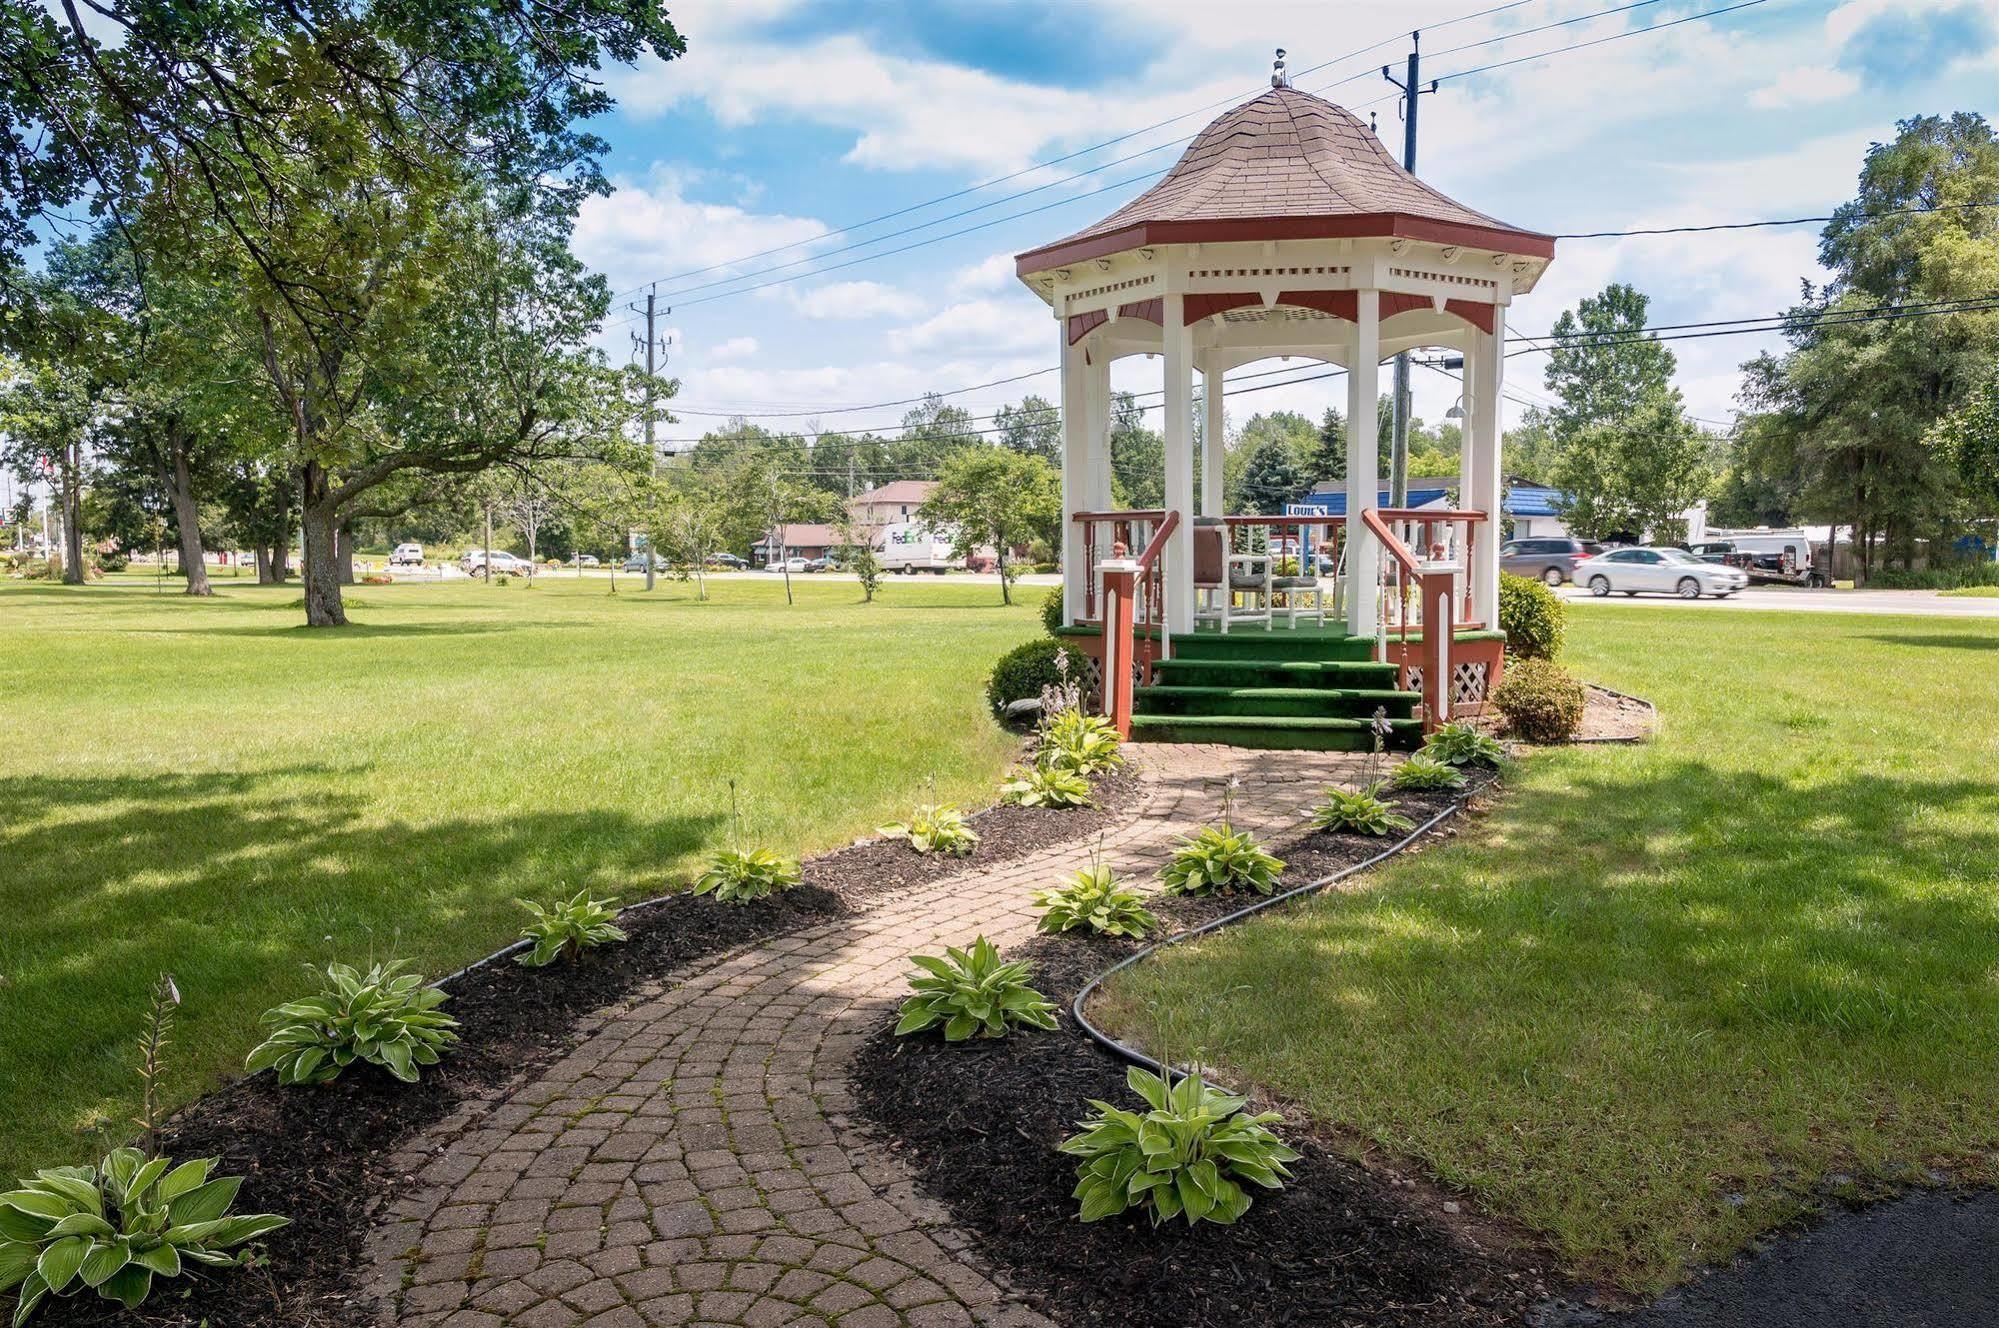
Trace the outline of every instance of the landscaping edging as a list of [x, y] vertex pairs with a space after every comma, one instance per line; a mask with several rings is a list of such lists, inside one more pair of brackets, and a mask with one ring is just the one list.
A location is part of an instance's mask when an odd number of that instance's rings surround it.
[[219, 1172], [245, 1178], [237, 1212], [277, 1212], [294, 1220], [264, 1242], [269, 1258], [262, 1266], [164, 1281], [138, 1312], [84, 1295], [45, 1300], [34, 1322], [53, 1325], [150, 1325], [156, 1328], [320, 1328], [377, 1323], [377, 1307], [369, 1286], [367, 1245], [377, 1215], [413, 1182], [396, 1155], [421, 1136], [468, 1122], [629, 1006], [672, 986], [676, 975], [692, 966], [846, 917], [884, 896], [981, 866], [994, 866], [1087, 837], [1123, 820], [1145, 795], [1144, 781], [1129, 770], [1099, 781], [1097, 807], [1071, 810], [993, 806], [971, 818], [984, 838], [974, 854], [959, 859], [917, 854], [896, 840], [866, 839], [803, 863], [805, 884], [783, 895], [738, 908], [680, 892], [637, 902], [619, 912], [631, 939], [587, 954], [582, 962], [529, 971], [510, 962], [523, 945], [512, 943], [437, 980], [454, 997], [445, 1010], [461, 1020], [462, 1043], [416, 1084], [404, 1085], [362, 1066], [319, 1088], [281, 1088], [269, 1072], [243, 1076], [177, 1110], [163, 1131], [162, 1151], [180, 1158], [220, 1156]]
[[[905, 1159], [926, 1195], [940, 1202], [1030, 1307], [1061, 1324], [1109, 1328], [1236, 1328], [1246, 1322], [1355, 1325], [1494, 1325], [1520, 1322], [1557, 1282], [1536, 1243], [1377, 1156], [1355, 1161], [1355, 1140], [1294, 1118], [1277, 1129], [1303, 1155], [1284, 1191], [1257, 1193], [1255, 1207], [1235, 1226], [1151, 1229], [1137, 1213], [1079, 1225], [1072, 1198], [1075, 1160], [1055, 1151], [1094, 1098], [1127, 1104], [1126, 1062], [1152, 1063], [1150, 1055], [1103, 1035], [1085, 1036], [1078, 998], [1105, 974], [1158, 947], [1069, 934], [1040, 937], [1006, 952], [1035, 964], [1035, 987], [1059, 1005], [1062, 1031], [950, 1046], [930, 1037], [895, 1038], [892, 1016], [882, 1018], [856, 1053], [855, 1098], [870, 1136]], [[1351, 860], [1259, 905], [1294, 899], [1436, 835], [1467, 798], [1426, 798], [1420, 827], [1384, 852], [1363, 837], [1313, 834], [1271, 841], [1275, 852], [1296, 862], [1343, 850]], [[1179, 937], [1206, 933], [1245, 911], [1218, 901], [1148, 897], [1149, 906], [1193, 922]]]

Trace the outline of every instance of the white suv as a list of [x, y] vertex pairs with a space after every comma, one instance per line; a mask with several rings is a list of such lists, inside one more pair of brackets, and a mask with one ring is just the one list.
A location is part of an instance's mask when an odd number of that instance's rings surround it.
[[[494, 550], [491, 554], [491, 572], [497, 575], [532, 575], [532, 565], [527, 560], [502, 550]], [[466, 552], [460, 560], [462, 569], [469, 575], [479, 576], [485, 568], [486, 555], [483, 550], [471, 550]]]
[[389, 566], [421, 566], [425, 560], [421, 544], [410, 542], [397, 545], [389, 559]]

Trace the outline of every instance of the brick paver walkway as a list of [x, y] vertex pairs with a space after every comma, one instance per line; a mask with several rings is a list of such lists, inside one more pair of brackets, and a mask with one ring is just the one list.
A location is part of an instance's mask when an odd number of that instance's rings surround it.
[[[943, 1210], [918, 1193], [905, 1167], [850, 1122], [850, 1056], [884, 1012], [902, 999], [908, 955], [986, 935], [1005, 947], [1034, 931], [1031, 893], [1087, 862], [1095, 841], [1072, 844], [988, 869], [974, 868], [878, 902], [866, 911], [706, 961], [592, 1020], [577, 1048], [538, 1077], [459, 1112], [399, 1159], [421, 1183], [393, 1203], [373, 1242], [385, 1323], [437, 1328], [644, 1328], [648, 1325], [819, 1325], [866, 1328], [1045, 1324], [981, 1265]], [[1105, 859], [1138, 880], [1165, 862], [1172, 839], [1215, 816], [1223, 781], [1241, 775], [1236, 822], [1268, 832], [1291, 830], [1323, 784], [1350, 771], [1353, 757], [1185, 746], [1137, 748], [1147, 790], [1141, 807], [1105, 835]]]

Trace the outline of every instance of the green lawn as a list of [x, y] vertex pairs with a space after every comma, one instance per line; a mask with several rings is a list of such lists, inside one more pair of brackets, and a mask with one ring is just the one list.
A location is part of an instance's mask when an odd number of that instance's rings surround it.
[[1832, 1188], [1880, 1189], [1935, 1166], [1979, 1180], [1999, 1179], [1999, 651], [1999, 622], [1586, 606], [1572, 612], [1571, 664], [1582, 674], [1657, 701], [1665, 731], [1652, 746], [1544, 752], [1524, 765], [1493, 812], [1455, 843], [1392, 867], [1357, 893], [1322, 898], [1141, 966], [1112, 993], [1119, 1024], [1169, 1039], [1426, 1169], [1549, 1236], [1579, 1272], [1645, 1290], [1739, 1246]]
[[1968, 586], [1942, 591], [1942, 595], [1954, 597], [1989, 598], [1999, 598], [1999, 586]]
[[717, 582], [707, 605], [671, 581], [647, 596], [631, 578], [613, 598], [604, 582], [356, 588], [352, 629], [311, 633], [300, 627], [299, 590], [223, 582], [213, 602], [155, 595], [147, 578], [80, 589], [0, 584], [0, 1060], [0, 1180], [89, 1151], [77, 1131], [133, 1113], [132, 1045], [154, 975], [172, 969], [183, 993], [173, 1094], [184, 1099], [241, 1065], [260, 1011], [300, 986], [303, 962], [402, 954], [437, 974], [507, 942], [522, 921], [512, 899], [581, 888], [628, 900], [669, 889], [728, 834], [729, 778], [739, 780], [746, 835], [795, 855], [845, 842], [929, 795], [987, 802], [1013, 744], [982, 712], [982, 679], [998, 653], [1039, 630], [1032, 604], [1002, 610], [996, 587], [895, 583], [871, 606], [853, 584], [802, 581], [790, 608], [777, 582]]

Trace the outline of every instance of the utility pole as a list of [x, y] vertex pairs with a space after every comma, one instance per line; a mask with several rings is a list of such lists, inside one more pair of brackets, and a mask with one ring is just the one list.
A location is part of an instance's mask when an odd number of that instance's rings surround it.
[[[659, 457], [655, 442], [655, 400], [654, 393], [659, 353], [663, 349], [656, 332], [656, 291], [649, 287], [643, 309], [646, 329], [643, 344], [646, 371], [644, 428], [648, 463], [656, 476], [659, 468]], [[652, 530], [646, 531], [646, 549], [645, 570], [647, 591], [654, 590], [656, 571], [655, 543]], [[641, 312], [635, 303], [629, 307], [633, 313]], [[639, 343], [638, 334], [633, 334], [635, 349]], [[670, 316], [670, 306], [666, 312]]]
[[[1390, 490], [1389, 507], [1406, 507], [1410, 410], [1410, 359], [1407, 351], [1397, 352], [1394, 363]], [[1416, 169], [1419, 96], [1436, 92], [1439, 84], [1433, 79], [1426, 89], [1420, 83], [1420, 34], [1419, 30], [1411, 33], [1411, 49], [1407, 59], [1405, 80], [1396, 80], [1387, 64], [1382, 67], [1382, 77], [1401, 90], [1404, 128], [1403, 168], [1413, 174]], [[1361, 421], [1349, 421], [1349, 428], [1361, 427]]]

